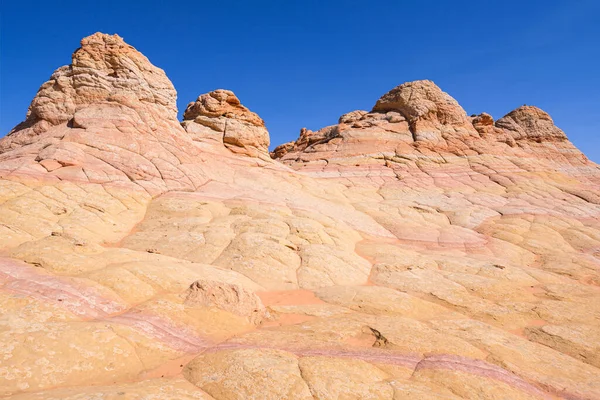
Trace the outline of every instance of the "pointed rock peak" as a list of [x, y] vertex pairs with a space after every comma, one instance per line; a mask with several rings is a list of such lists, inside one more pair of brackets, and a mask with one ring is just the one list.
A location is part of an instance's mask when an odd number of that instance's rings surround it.
[[195, 163], [199, 151], [181, 127], [177, 117], [175, 89], [163, 71], [151, 64], [146, 57], [123, 41], [119, 36], [98, 33], [81, 40], [81, 47], [72, 54], [72, 63], [55, 71], [48, 82], [44, 83], [31, 103], [27, 119], [0, 141], [0, 169], [43, 179], [56, 179], [83, 182], [105, 183], [112, 182], [138, 185], [150, 194], [156, 195], [172, 189], [191, 190], [203, 183], [202, 174], [188, 167]]
[[30, 106], [27, 116], [28, 125], [39, 124], [46, 128], [50, 125], [56, 125], [69, 121], [78, 110], [97, 104], [115, 103], [132, 108], [138, 108], [141, 104], [155, 106], [153, 111], [158, 111], [162, 118], [176, 118], [176, 91], [162, 69], [156, 67], [143, 55], [117, 35], [96, 33], [81, 40], [81, 47], [72, 54], [72, 64], [57, 69], [48, 81], [41, 86]]
[[269, 134], [262, 119], [255, 113], [243, 106], [235, 94], [229, 90], [219, 89], [202, 95], [194, 102], [189, 103], [184, 113], [184, 120], [182, 125], [194, 140], [201, 141], [207, 139], [215, 140], [222, 143], [234, 152], [246, 154], [252, 156], [268, 156], [268, 147], [270, 143]]
[[506, 130], [510, 132], [514, 139], [531, 139], [539, 141], [549, 140], [548, 141], [556, 140], [560, 141], [567, 140], [566, 134], [559, 128], [555, 126], [553, 121], [549, 114], [537, 107], [533, 106], [523, 105], [509, 113], [500, 119], [496, 121], [495, 126]]

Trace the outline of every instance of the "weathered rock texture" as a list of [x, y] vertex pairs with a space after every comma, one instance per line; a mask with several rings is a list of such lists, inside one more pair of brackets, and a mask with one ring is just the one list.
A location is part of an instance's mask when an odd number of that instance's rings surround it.
[[488, 113], [470, 118], [455, 100], [428, 80], [403, 84], [383, 96], [370, 111], [354, 111], [342, 116], [337, 124], [314, 132], [303, 128], [297, 141], [280, 146], [268, 157], [269, 136], [261, 119], [242, 105], [232, 91], [218, 90], [201, 96], [186, 109], [183, 124], [176, 120], [175, 91], [164, 73], [118, 36], [95, 34], [83, 40], [70, 66], [59, 68], [34, 99], [26, 120], [0, 141], [0, 395], [17, 399], [152, 398], [215, 399], [461, 399], [599, 399], [600, 390], [600, 169], [574, 147], [546, 113], [532, 106], [521, 107], [495, 122]]
[[264, 122], [260, 117], [243, 106], [233, 92], [226, 90], [218, 90], [199, 96], [195, 102], [189, 104], [184, 114], [183, 128], [194, 138], [212, 138], [224, 144], [233, 151], [250, 155], [267, 154], [270, 141]]
[[[378, 113], [397, 112], [401, 114], [409, 124], [409, 128], [415, 141], [432, 141], [437, 142], [451, 135], [461, 134], [465, 135], [474, 134], [474, 129], [465, 112], [455, 99], [443, 92], [432, 81], [415, 81], [403, 84], [393, 89], [378, 100], [372, 111]], [[388, 121], [393, 123], [401, 120], [393, 121], [393, 116], [389, 116]]]
[[185, 305], [191, 306], [196, 305], [204, 307], [215, 307], [246, 318], [251, 323], [256, 325], [260, 323], [266, 313], [265, 308], [260, 299], [257, 295], [239, 285], [207, 280], [200, 280], [193, 283], [185, 294]]

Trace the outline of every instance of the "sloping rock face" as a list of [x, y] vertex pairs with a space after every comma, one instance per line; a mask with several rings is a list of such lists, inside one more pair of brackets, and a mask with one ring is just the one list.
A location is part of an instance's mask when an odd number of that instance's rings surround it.
[[0, 395], [16, 399], [149, 398], [218, 399], [372, 398], [377, 399], [600, 399], [600, 169], [574, 147], [546, 113], [532, 106], [521, 107], [496, 122], [487, 114], [471, 117], [449, 96], [429, 81], [407, 82], [384, 95], [370, 111], [354, 111], [342, 116], [337, 124], [314, 132], [303, 128], [297, 141], [275, 148], [273, 160], [267, 156], [268, 134], [260, 117], [245, 108], [231, 91], [219, 90], [201, 96], [187, 107], [182, 124], [176, 120], [175, 91], [163, 72], [118, 36], [96, 34], [84, 39], [70, 66], [59, 68], [34, 99], [26, 120], [0, 142]]

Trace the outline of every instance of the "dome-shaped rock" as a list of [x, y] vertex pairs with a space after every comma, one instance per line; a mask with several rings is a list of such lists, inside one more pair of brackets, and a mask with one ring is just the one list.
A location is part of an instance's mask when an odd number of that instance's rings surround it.
[[431, 81], [425, 80], [403, 83], [381, 97], [374, 106], [372, 112], [384, 113], [391, 111], [396, 111], [400, 113], [409, 121], [415, 140], [426, 140], [439, 141], [445, 134], [457, 132], [477, 135], [464, 110], [455, 99], [443, 91]]
[[567, 140], [567, 137], [561, 129], [555, 126], [553, 121], [549, 114], [537, 107], [524, 105], [512, 111], [495, 123], [496, 127], [502, 128], [509, 131], [517, 141], [518, 139], [551, 140], [555, 140], [562, 141]]
[[183, 126], [186, 130], [195, 140], [214, 139], [223, 143], [233, 151], [255, 156], [259, 154], [268, 154], [268, 148], [270, 141], [268, 132], [263, 121], [258, 115], [242, 105], [240, 101], [232, 91], [220, 89], [199, 96], [197, 100], [188, 105], [184, 114]]

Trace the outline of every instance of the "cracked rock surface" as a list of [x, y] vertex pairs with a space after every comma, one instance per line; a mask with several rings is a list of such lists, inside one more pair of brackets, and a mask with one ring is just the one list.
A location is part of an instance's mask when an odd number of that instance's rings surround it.
[[474, 399], [599, 399], [600, 387], [600, 168], [573, 146], [547, 113], [533, 106], [521, 106], [496, 122], [488, 113], [470, 117], [454, 99], [430, 81], [407, 82], [379, 98], [371, 111], [354, 110], [340, 117], [339, 123], [313, 132], [302, 128], [298, 140], [279, 146], [268, 156], [269, 136], [264, 122], [230, 91], [220, 89], [203, 95], [187, 106], [182, 123], [177, 120], [176, 91], [163, 71], [119, 37], [97, 33], [83, 40], [70, 65], [57, 69], [33, 99], [25, 120], [0, 141], [0, 397], [19, 399]]

